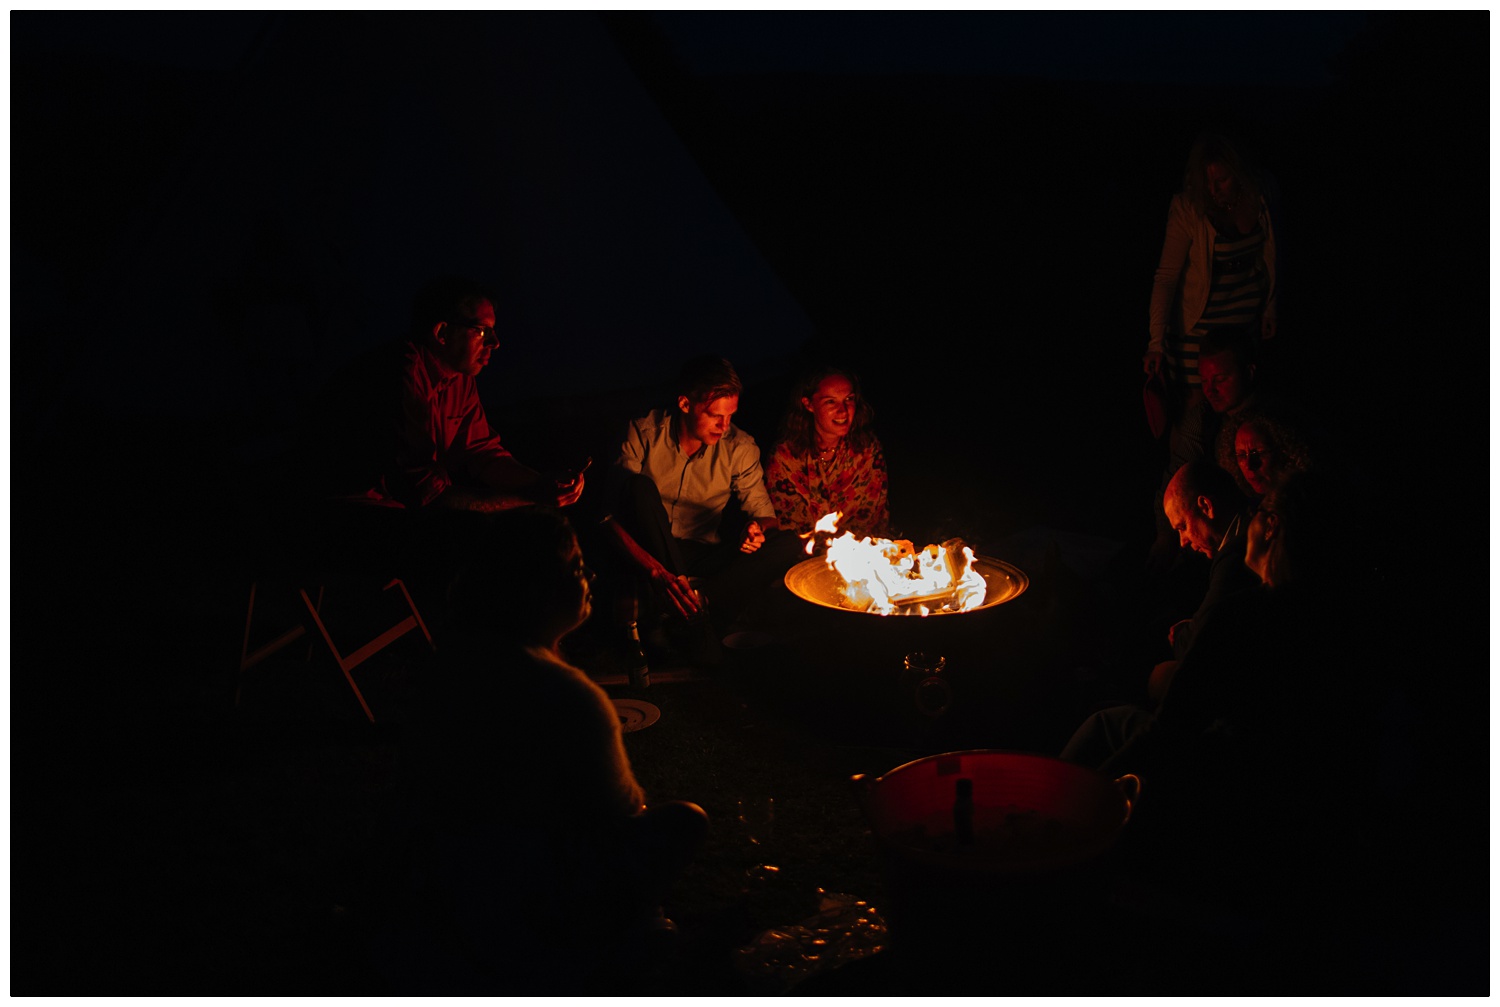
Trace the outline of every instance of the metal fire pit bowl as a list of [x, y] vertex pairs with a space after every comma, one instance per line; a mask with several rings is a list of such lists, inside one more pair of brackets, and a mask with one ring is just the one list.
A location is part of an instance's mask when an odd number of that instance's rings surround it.
[[[874, 614], [848, 607], [842, 603], [842, 580], [821, 555], [797, 563], [785, 574], [784, 581], [788, 589], [799, 598], [819, 606], [847, 613], [852, 616], [870, 617]], [[987, 588], [985, 601], [979, 606], [966, 612], [937, 612], [927, 616], [890, 615], [873, 617], [900, 622], [940, 617], [957, 618], [994, 608], [1020, 596], [1029, 586], [1029, 577], [1014, 565], [987, 556], [976, 556], [973, 565], [985, 579]]]

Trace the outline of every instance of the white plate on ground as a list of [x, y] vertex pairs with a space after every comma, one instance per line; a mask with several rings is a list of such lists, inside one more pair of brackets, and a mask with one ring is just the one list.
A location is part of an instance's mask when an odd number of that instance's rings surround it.
[[616, 709], [621, 725], [622, 732], [629, 733], [645, 729], [658, 721], [661, 715], [660, 709], [652, 703], [634, 699], [613, 699], [612, 702]]

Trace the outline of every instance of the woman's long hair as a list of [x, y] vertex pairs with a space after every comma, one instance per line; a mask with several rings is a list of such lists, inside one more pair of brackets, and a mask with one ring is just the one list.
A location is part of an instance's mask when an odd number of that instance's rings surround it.
[[1265, 581], [1275, 589], [1293, 582], [1320, 579], [1330, 575], [1337, 569], [1341, 549], [1346, 548], [1340, 521], [1347, 511], [1340, 506], [1343, 495], [1337, 482], [1327, 474], [1316, 470], [1300, 471], [1293, 470], [1285, 474], [1267, 493], [1261, 506], [1275, 515], [1278, 524], [1277, 533], [1269, 545]]
[[1197, 212], [1205, 216], [1214, 216], [1220, 212], [1213, 202], [1208, 187], [1206, 169], [1210, 163], [1220, 162], [1229, 170], [1247, 200], [1257, 207], [1262, 199], [1262, 189], [1257, 172], [1230, 139], [1219, 134], [1205, 133], [1199, 135], [1191, 147], [1183, 181], [1183, 192]]
[[856, 451], [863, 451], [873, 439], [874, 411], [863, 395], [858, 376], [850, 370], [836, 364], [826, 364], [803, 371], [794, 387], [780, 426], [779, 439], [788, 444], [795, 456], [811, 455], [817, 451], [813, 414], [802, 405], [802, 398], [812, 399], [821, 383], [831, 376], [842, 376], [850, 382], [855, 399], [855, 410], [845, 439], [849, 447]]

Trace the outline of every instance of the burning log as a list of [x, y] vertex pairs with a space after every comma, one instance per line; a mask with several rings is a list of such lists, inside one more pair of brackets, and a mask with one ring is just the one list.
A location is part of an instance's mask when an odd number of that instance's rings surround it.
[[929, 545], [918, 552], [910, 540], [858, 539], [848, 533], [837, 535], [837, 523], [842, 515], [836, 512], [823, 517], [808, 536], [807, 550], [811, 555], [821, 542], [828, 566], [837, 573], [843, 585], [843, 600], [847, 607], [883, 614], [928, 614], [934, 611], [964, 611], [982, 606], [987, 589], [985, 579], [973, 566], [974, 552], [959, 539], [951, 539], [940, 545]]

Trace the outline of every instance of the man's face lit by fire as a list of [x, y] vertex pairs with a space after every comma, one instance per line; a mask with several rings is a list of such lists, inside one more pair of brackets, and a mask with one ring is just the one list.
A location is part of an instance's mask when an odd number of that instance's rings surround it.
[[811, 397], [805, 397], [801, 400], [802, 406], [812, 414], [817, 443], [820, 448], [831, 447], [848, 434], [854, 416], [857, 402], [851, 381], [842, 375], [836, 374], [823, 378]]
[[1220, 540], [1211, 527], [1212, 505], [1208, 498], [1200, 496], [1197, 500], [1184, 499], [1180, 484], [1174, 479], [1163, 499], [1163, 508], [1172, 528], [1177, 534], [1182, 548], [1198, 552], [1213, 559]]
[[727, 396], [695, 403], [684, 396], [679, 396], [679, 408], [683, 414], [684, 432], [691, 439], [707, 446], [715, 445], [727, 434], [732, 416], [736, 413], [738, 406], [738, 396]]
[[1199, 357], [1199, 372], [1204, 397], [1215, 414], [1230, 411], [1241, 405], [1249, 397], [1253, 375], [1253, 367], [1242, 366], [1235, 352], [1226, 350], [1213, 355]]
[[498, 342], [498, 337], [495, 331], [495, 315], [492, 304], [483, 298], [458, 307], [451, 319], [436, 323], [432, 333], [437, 344], [436, 354], [441, 364], [453, 373], [475, 376], [487, 365]]

